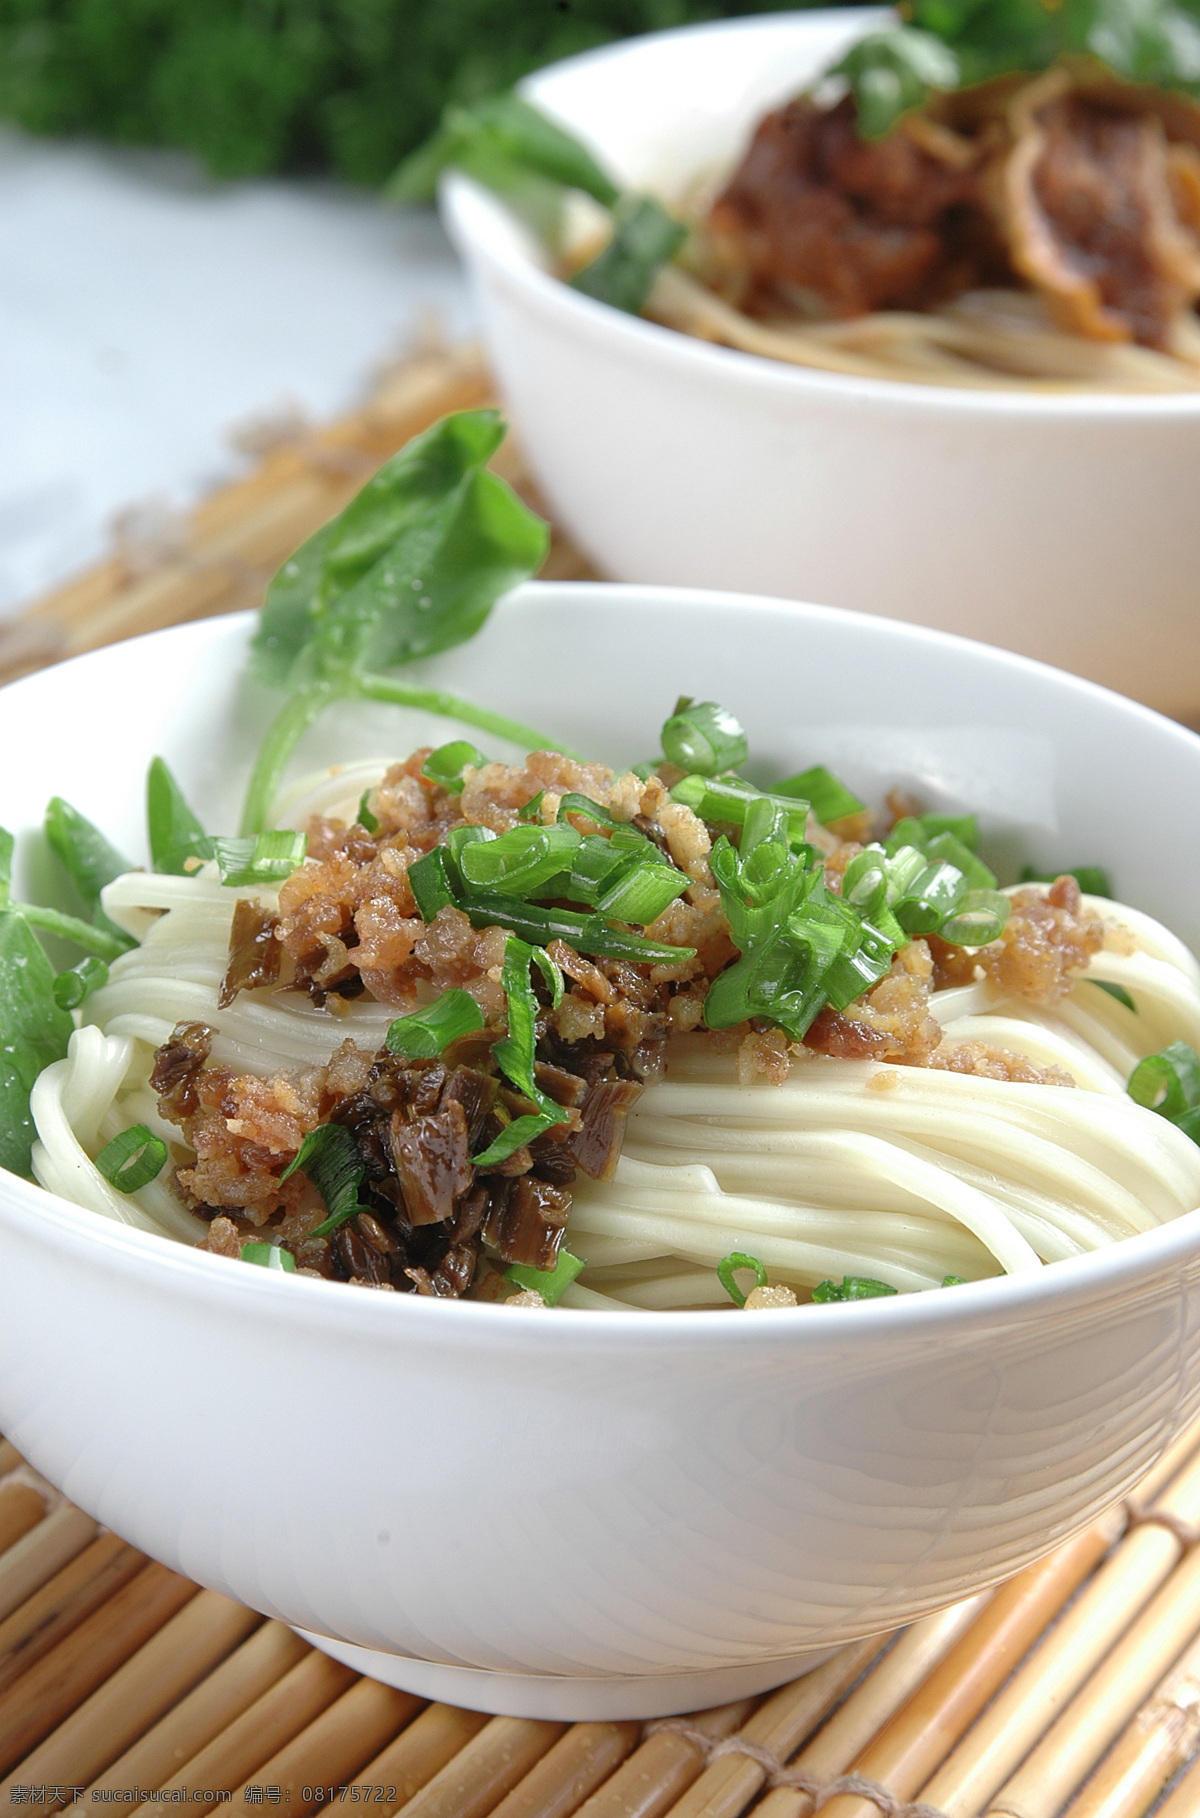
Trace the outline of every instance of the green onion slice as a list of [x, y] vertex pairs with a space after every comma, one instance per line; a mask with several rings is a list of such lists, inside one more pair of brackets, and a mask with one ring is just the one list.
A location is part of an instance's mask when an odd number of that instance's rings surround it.
[[134, 1193], [157, 1177], [168, 1159], [167, 1144], [143, 1124], [138, 1124], [122, 1132], [104, 1147], [95, 1158], [95, 1165], [110, 1185], [127, 1194]]
[[642, 925], [650, 924], [689, 887], [692, 880], [685, 873], [652, 859], [636, 863], [632, 870], [626, 872], [597, 899], [596, 908], [599, 913], [624, 922]]
[[366, 1170], [353, 1135], [344, 1126], [325, 1123], [306, 1136], [297, 1154], [279, 1177], [282, 1182], [298, 1171], [304, 1172], [320, 1194], [329, 1215], [310, 1235], [314, 1237], [329, 1235], [365, 1209], [357, 1199]]
[[304, 861], [307, 849], [306, 833], [283, 829], [265, 831], [252, 838], [218, 838], [213, 843], [223, 886], [234, 887], [277, 884], [292, 874]]
[[971, 947], [983, 946], [998, 938], [1007, 924], [1011, 910], [1010, 900], [1002, 893], [987, 888], [968, 892], [963, 898], [957, 911], [945, 921], [938, 931], [942, 939], [949, 943]]
[[1173, 1122], [1200, 1105], [1200, 1058], [1188, 1044], [1177, 1041], [1139, 1062], [1130, 1076], [1127, 1091], [1137, 1104], [1157, 1112]]
[[409, 1059], [434, 1059], [453, 1041], [484, 1026], [484, 1018], [475, 998], [464, 989], [448, 989], [429, 1007], [393, 1020], [384, 1039], [389, 1051]]
[[953, 1274], [946, 1274], [943, 1279], [941, 1285], [944, 1288], [960, 1285], [965, 1285], [965, 1279]]
[[422, 767], [421, 775], [439, 786], [448, 793], [455, 794], [461, 793], [464, 782], [464, 772], [467, 767], [480, 769], [488, 763], [487, 757], [468, 740], [455, 740], [433, 750]]
[[729, 711], [715, 702], [696, 702], [682, 696], [672, 716], [664, 724], [661, 735], [664, 757], [691, 775], [714, 776], [721, 772], [735, 769], [746, 760], [749, 748], [745, 730]]
[[524, 824], [532, 824], [540, 822], [542, 805], [544, 800], [545, 792], [542, 788], [524, 804], [518, 811], [518, 821]]
[[720, 1282], [737, 1306], [744, 1307], [748, 1297], [736, 1280], [736, 1272], [752, 1272], [756, 1279], [756, 1286], [765, 1287], [768, 1281], [767, 1271], [761, 1261], [745, 1253], [733, 1252], [724, 1257], [717, 1265], [717, 1272]]
[[456, 881], [450, 870], [451, 859], [445, 846], [438, 846], [408, 867], [407, 877], [419, 914], [426, 923], [432, 922], [443, 907], [456, 905]]
[[812, 1300], [820, 1304], [833, 1302], [852, 1301], [891, 1296], [899, 1293], [895, 1287], [875, 1279], [852, 1276], [846, 1276], [839, 1284], [830, 1279], [821, 1282], [813, 1291]]
[[1095, 978], [1086, 978], [1083, 982], [1090, 983], [1105, 992], [1117, 1001], [1136, 1014], [1137, 1007], [1134, 999], [1128, 991], [1120, 985], [1112, 982]]
[[502, 927], [533, 944], [544, 946], [560, 938], [581, 954], [655, 965], [674, 965], [695, 957], [695, 949], [654, 941], [612, 926], [601, 915], [586, 915], [567, 910], [550, 909], [508, 897], [471, 891], [458, 899], [458, 905], [468, 916], [475, 928]]
[[788, 797], [796, 797], [806, 800], [817, 820], [827, 826], [831, 823], [862, 812], [867, 806], [824, 766], [818, 764], [805, 771], [772, 786], [772, 794]]
[[1112, 899], [1114, 893], [1108, 873], [1103, 867], [1092, 865], [1067, 866], [1053, 872], [1040, 872], [1030, 865], [1021, 870], [1020, 883], [1053, 883], [1059, 876], [1068, 875], [1073, 876], [1084, 894]]
[[498, 889], [511, 896], [524, 897], [532, 895], [564, 870], [569, 870], [572, 858], [581, 843], [581, 835], [566, 822], [548, 826], [518, 826], [491, 840], [466, 843], [455, 855], [466, 884], [472, 888]]
[[553, 1271], [542, 1271], [527, 1265], [515, 1264], [505, 1271], [505, 1279], [526, 1290], [531, 1289], [539, 1293], [547, 1306], [555, 1306], [566, 1288], [585, 1267], [585, 1262], [565, 1249], [560, 1249]]
[[56, 1003], [62, 1010], [74, 1010], [95, 990], [103, 986], [108, 980], [108, 966], [101, 959], [89, 955], [73, 967], [57, 975], [54, 980], [53, 990]]
[[247, 1242], [240, 1247], [240, 1257], [242, 1261], [261, 1266], [280, 1272], [295, 1272], [296, 1265], [293, 1254], [281, 1245], [277, 1245], [266, 1242]]
[[356, 814], [356, 822], [370, 834], [374, 834], [379, 831], [380, 823], [378, 819], [369, 807], [369, 798], [371, 791], [368, 789], [363, 791]]
[[576, 792], [567, 792], [560, 799], [557, 815], [558, 822], [564, 822], [571, 813], [579, 814], [591, 820], [595, 825], [611, 829], [622, 828], [625, 824], [617, 821], [607, 809], [587, 796]]

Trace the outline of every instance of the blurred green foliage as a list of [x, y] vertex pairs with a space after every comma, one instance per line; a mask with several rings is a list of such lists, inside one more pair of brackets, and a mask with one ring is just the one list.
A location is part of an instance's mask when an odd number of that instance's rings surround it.
[[379, 185], [434, 127], [447, 100], [472, 101], [507, 86], [532, 67], [629, 35], [722, 16], [786, 9], [793, 0], [521, 0], [0, 0], [0, 115], [38, 134], [91, 136], [128, 143], [179, 146], [197, 155], [214, 175], [225, 177], [284, 171], [329, 171], [358, 184]]

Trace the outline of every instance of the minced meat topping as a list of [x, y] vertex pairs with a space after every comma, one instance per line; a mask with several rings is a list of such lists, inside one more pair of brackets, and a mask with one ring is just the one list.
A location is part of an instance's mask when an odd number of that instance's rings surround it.
[[[318, 817], [309, 826], [308, 859], [281, 885], [276, 917], [241, 902], [235, 912], [221, 1004], [245, 990], [303, 991], [333, 1012], [363, 992], [400, 1013], [449, 988], [475, 998], [485, 1026], [452, 1042], [437, 1060], [412, 1060], [342, 1042], [326, 1066], [284, 1070], [262, 1080], [209, 1062], [213, 1029], [181, 1023], [156, 1055], [152, 1080], [163, 1116], [179, 1127], [196, 1160], [175, 1171], [174, 1188], [189, 1207], [212, 1221], [205, 1248], [231, 1256], [264, 1235], [290, 1250], [300, 1271], [383, 1289], [446, 1297], [497, 1295], [506, 1266], [555, 1267], [577, 1174], [606, 1179], [617, 1164], [626, 1118], [646, 1082], [662, 1073], [671, 1036], [701, 1029], [708, 986], [737, 956], [708, 861], [718, 829], [672, 799], [662, 775], [642, 779], [541, 751], [516, 768], [494, 763], [467, 773], [455, 795], [421, 775], [427, 748], [390, 770], [371, 797], [375, 830]], [[536, 969], [535, 1085], [559, 1120], [489, 1166], [486, 1152], [509, 1122], [536, 1109], [498, 1070], [492, 1049], [506, 1031], [505, 929], [474, 927], [465, 912], [447, 904], [426, 924], [413, 896], [408, 869], [462, 823], [505, 833], [539, 791], [542, 823], [554, 825], [564, 793], [584, 795], [652, 841], [690, 883], [644, 934], [683, 951], [677, 964], [590, 957], [559, 938], [546, 948], [565, 980], [557, 1008]], [[804, 1052], [1068, 1085], [1069, 1077], [982, 1042], [948, 1043], [929, 1007], [934, 987], [987, 980], [998, 996], [1053, 1003], [1105, 941], [1104, 923], [1084, 909], [1073, 877], [1019, 892], [1001, 938], [977, 950], [914, 938], [895, 955], [889, 974], [845, 1010], [821, 1009], [800, 1046], [766, 1022], [707, 1035], [710, 1042], [735, 1049], [742, 1083], [781, 1083]], [[281, 1178], [311, 1132], [337, 1124], [350, 1134], [363, 1169], [356, 1216], [324, 1233], [328, 1207], [303, 1170]], [[860, 845], [811, 823], [808, 837], [824, 856], [825, 882], [835, 894]], [[913, 808], [906, 799], [880, 825]]]

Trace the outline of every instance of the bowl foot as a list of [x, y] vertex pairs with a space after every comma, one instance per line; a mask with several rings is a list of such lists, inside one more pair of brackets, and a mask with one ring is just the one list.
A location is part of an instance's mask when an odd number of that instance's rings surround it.
[[837, 1649], [818, 1648], [768, 1660], [695, 1671], [586, 1677], [511, 1673], [443, 1664], [369, 1648], [300, 1629], [295, 1631], [314, 1646], [358, 1672], [422, 1697], [499, 1715], [565, 1721], [605, 1721], [652, 1718], [700, 1710], [773, 1689], [825, 1662]]

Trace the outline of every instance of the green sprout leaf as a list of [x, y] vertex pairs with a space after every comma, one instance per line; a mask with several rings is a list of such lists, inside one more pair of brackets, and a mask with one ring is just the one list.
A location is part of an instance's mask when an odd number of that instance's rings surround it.
[[470, 107], [449, 105], [436, 132], [402, 163], [384, 191], [392, 200], [406, 202], [432, 200], [440, 174], [449, 167], [457, 167], [486, 185], [504, 191], [531, 176], [587, 193], [604, 206], [612, 206], [619, 193], [584, 145], [519, 96], [512, 92], [485, 98]]
[[672, 217], [656, 199], [646, 196], [625, 196], [614, 209], [614, 235], [598, 256], [571, 278], [571, 287], [596, 300], [636, 316], [642, 310], [661, 268], [675, 256], [687, 238], [687, 229]]

